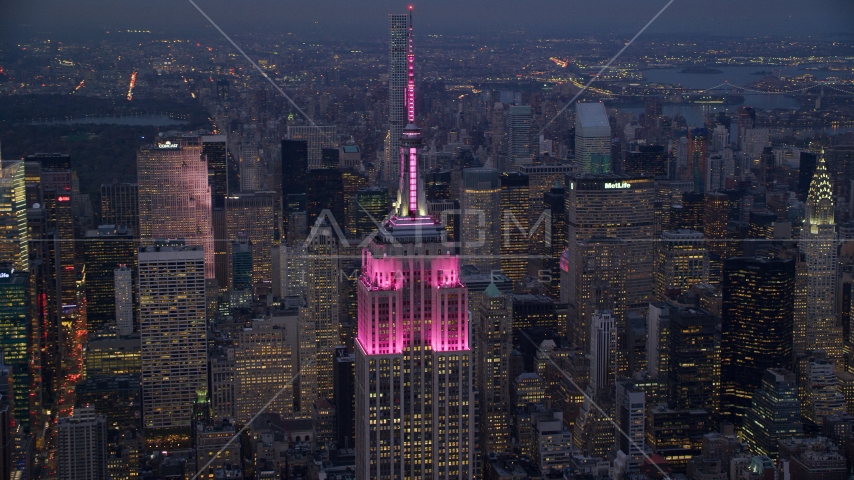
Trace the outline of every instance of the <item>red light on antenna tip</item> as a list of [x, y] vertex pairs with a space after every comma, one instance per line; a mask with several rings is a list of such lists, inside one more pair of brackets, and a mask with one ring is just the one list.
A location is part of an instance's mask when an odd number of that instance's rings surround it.
[[411, 4], [409, 7], [409, 10], [412, 10], [413, 8], [413, 7]]

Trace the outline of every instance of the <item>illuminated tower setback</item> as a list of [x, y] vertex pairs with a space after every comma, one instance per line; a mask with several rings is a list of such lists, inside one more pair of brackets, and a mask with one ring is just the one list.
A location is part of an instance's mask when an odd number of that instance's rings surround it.
[[459, 278], [459, 257], [450, 255], [444, 242], [446, 233], [440, 222], [428, 216], [423, 184], [419, 179], [417, 161], [421, 140], [414, 113], [414, 78], [410, 23], [407, 98], [408, 123], [401, 138], [401, 186], [396, 209], [384, 225], [385, 229], [362, 253], [362, 270], [358, 287], [358, 335], [356, 341], [356, 479], [473, 478], [474, 418], [473, 384], [467, 313], [468, 291]]
[[199, 138], [183, 138], [174, 143], [170, 141], [142, 147], [137, 155], [137, 163], [140, 227], [139, 237], [143, 245], [153, 245], [155, 239], [184, 239], [186, 245], [198, 245], [204, 249], [205, 261], [205, 279], [214, 278], [214, 255], [211, 198], [206, 157], [202, 155], [202, 146]]
[[797, 318], [795, 328], [795, 352], [800, 353], [810, 350], [824, 350], [829, 358], [837, 362], [842, 360], [843, 340], [842, 327], [837, 320], [835, 312], [836, 306], [837, 276], [837, 237], [834, 219], [833, 190], [826, 166], [824, 156], [819, 159], [812, 181], [806, 203], [806, 216], [801, 235], [800, 249], [804, 255], [806, 266], [806, 316]]

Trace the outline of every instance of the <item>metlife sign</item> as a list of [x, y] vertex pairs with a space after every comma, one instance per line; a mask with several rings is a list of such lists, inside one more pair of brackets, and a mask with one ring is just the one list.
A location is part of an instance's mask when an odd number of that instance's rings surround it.
[[626, 182], [605, 182], [604, 184], [604, 188], [607, 189], [627, 189], [631, 188], [631, 184]]

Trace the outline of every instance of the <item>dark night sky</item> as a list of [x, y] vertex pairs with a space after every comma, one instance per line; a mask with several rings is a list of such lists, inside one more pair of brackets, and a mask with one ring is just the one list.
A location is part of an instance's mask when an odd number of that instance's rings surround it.
[[[665, 4], [668, 0], [431, 0], [415, 2], [416, 25], [420, 33], [504, 32], [518, 30], [565, 37], [614, 33], [632, 35]], [[854, 36], [854, 0], [676, 0], [649, 30], [647, 34], [702, 34], [743, 36], [782, 35]], [[204, 18], [185, 0], [0, 0], [0, 39], [16, 40], [30, 32], [43, 32], [61, 35], [115, 29], [148, 29], [173, 33], [185, 32], [189, 36], [197, 34], [206, 24]], [[333, 35], [348, 38], [383, 38], [387, 12], [406, 12], [407, 2], [384, 0], [195, 0], [228, 33], [277, 30], [312, 37]]]

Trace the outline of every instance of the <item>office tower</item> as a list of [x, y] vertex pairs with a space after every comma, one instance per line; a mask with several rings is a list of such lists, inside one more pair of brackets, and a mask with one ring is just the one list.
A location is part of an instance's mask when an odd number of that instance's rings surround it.
[[[180, 429], [189, 435], [192, 404], [198, 390], [207, 386], [207, 375], [205, 277], [205, 252], [201, 246], [152, 246], [140, 248], [138, 253], [139, 271], [141, 356], [142, 374], [142, 413], [144, 429], [156, 435], [158, 429]], [[163, 332], [174, 332], [168, 336]]]
[[818, 154], [806, 151], [800, 151], [798, 182], [798, 198], [804, 201], [806, 200], [808, 195], [814, 174], [818, 164]]
[[502, 172], [500, 176], [501, 190], [500, 195], [501, 217], [500, 263], [502, 272], [514, 281], [520, 281], [527, 275], [528, 265], [529, 238], [528, 211], [529, 206], [528, 183], [528, 176], [520, 172]]
[[530, 160], [533, 155], [531, 140], [532, 116], [532, 110], [530, 105], [510, 105], [508, 112], [509, 125], [508, 148], [508, 161], [507, 170], [515, 170], [520, 164], [530, 163]]
[[566, 244], [567, 228], [564, 199], [565, 195], [565, 188], [558, 182], [551, 190], [543, 195], [543, 204], [546, 215], [544, 226], [544, 236], [542, 246], [542, 252], [543, 260], [541, 273], [547, 275], [545, 279], [545, 290], [547, 294], [556, 299], [560, 297], [560, 280], [561, 276], [560, 263], [562, 256], [566, 251]]
[[[596, 311], [611, 311], [614, 318], [620, 319], [627, 310], [627, 265], [629, 261], [629, 247], [626, 242], [618, 239], [594, 237], [584, 241], [574, 242], [573, 249], [567, 251], [565, 260], [561, 258], [561, 301], [567, 302], [569, 310], [568, 317], [570, 341], [584, 349], [590, 344], [590, 332], [593, 317]], [[570, 255], [574, 255], [576, 260], [572, 261]]]
[[212, 208], [222, 208], [225, 204], [225, 198], [228, 194], [228, 159], [227, 139], [226, 135], [205, 135], [201, 137], [202, 147], [202, 154], [206, 157], [208, 168], [208, 179], [211, 191], [212, 203]]
[[11, 368], [12, 396], [13, 411], [16, 422], [23, 424], [27, 430], [30, 426], [29, 390], [31, 385], [27, 331], [28, 314], [27, 295], [28, 277], [26, 272], [15, 271], [10, 265], [0, 267], [0, 347], [2, 354], [0, 362]]
[[108, 443], [105, 417], [96, 414], [94, 407], [88, 406], [75, 408], [73, 416], [59, 419], [57, 427], [58, 447], [57, 452], [58, 462], [58, 472], [60, 480], [107, 480], [107, 453]]
[[726, 166], [724, 156], [718, 153], [709, 154], [706, 165], [705, 176], [705, 192], [715, 192], [724, 189], [725, 183], [727, 177], [725, 167]]
[[[517, 343], [521, 338], [521, 332], [534, 327], [548, 328], [554, 332], [560, 331], [560, 326], [558, 323], [558, 317], [554, 300], [544, 295], [526, 294], [516, 294], [512, 295], [512, 315], [513, 321], [512, 325], [513, 329], [514, 339]], [[474, 294], [472, 286], [469, 287], [470, 297]]]
[[205, 259], [205, 278], [214, 279], [214, 252], [210, 186], [208, 184], [208, 167], [198, 138], [183, 138], [174, 142], [169, 141], [141, 147], [137, 155], [137, 176], [139, 188], [140, 240], [143, 245], [153, 245], [156, 239], [183, 239], [186, 245], [196, 245], [203, 248]]
[[113, 277], [114, 281], [113, 285], [114, 291], [115, 315], [116, 331], [119, 336], [126, 336], [132, 334], [134, 330], [134, 312], [133, 289], [133, 270], [126, 265], [121, 265], [113, 271]]
[[228, 235], [228, 222], [227, 213], [224, 204], [226, 199], [223, 199], [223, 207], [212, 208], [211, 215], [214, 238], [213, 242], [214, 254], [214, 266], [215, 276], [219, 293], [223, 293], [228, 289], [229, 269], [229, 263], [228, 248], [229, 244]]
[[356, 202], [356, 193], [368, 187], [368, 179], [366, 175], [354, 169], [343, 167], [340, 169], [341, 173], [343, 192], [343, 202], [344, 210], [343, 217], [337, 220], [343, 233], [350, 238], [355, 238], [355, 226], [358, 212], [360, 210]]
[[508, 300], [498, 289], [494, 283], [490, 283], [476, 308], [477, 336], [476, 348], [477, 388], [481, 399], [480, 412], [479, 438], [481, 443], [481, 454], [502, 453], [509, 451], [510, 416], [509, 381], [509, 361], [512, 344], [511, 312]]
[[726, 259], [726, 242], [728, 230], [729, 217], [729, 210], [730, 208], [728, 195], [716, 192], [706, 194], [704, 198], [703, 211], [703, 232], [707, 240], [709, 252], [718, 256], [722, 259]]
[[[287, 126], [287, 133], [289, 141], [306, 141], [307, 163], [307, 170], [322, 168], [322, 148], [332, 148], [337, 146], [336, 126]], [[287, 176], [289, 172], [283, 169], [282, 174]]]
[[307, 179], [307, 187], [306, 226], [307, 230], [312, 229], [319, 218], [323, 218], [330, 226], [334, 225], [336, 229], [343, 231], [345, 216], [345, 206], [344, 187], [342, 171], [336, 168], [327, 169], [313, 169], [308, 172]]
[[666, 177], [668, 174], [668, 164], [669, 156], [664, 146], [660, 145], [636, 145], [626, 153], [625, 164], [623, 172], [627, 174], [638, 175], [643, 175], [659, 177]]
[[229, 279], [230, 289], [230, 304], [237, 306], [247, 306], [253, 300], [253, 246], [247, 235], [238, 232], [236, 241], [230, 242], [230, 274]]
[[333, 399], [332, 370], [333, 347], [339, 343], [339, 316], [338, 247], [339, 241], [332, 228], [325, 223], [321, 223], [312, 228], [305, 251], [305, 268], [307, 279], [305, 299], [307, 305], [299, 312], [299, 365], [300, 369], [298, 409], [302, 415], [308, 415], [315, 401], [320, 398]]
[[705, 193], [705, 181], [706, 163], [708, 155], [708, 134], [706, 128], [696, 128], [688, 132], [687, 155], [688, 168], [690, 172], [690, 179], [694, 184], [694, 193]]
[[729, 140], [730, 134], [727, 126], [722, 124], [717, 124], [714, 128], [711, 133], [711, 147], [712, 151], [719, 152], [721, 151], [729, 145]]
[[566, 203], [568, 230], [568, 246], [569, 272], [576, 271], [579, 259], [578, 243], [596, 237], [611, 237], [626, 241], [626, 282], [626, 302], [629, 308], [644, 308], [651, 297], [655, 284], [653, 266], [653, 246], [649, 239], [653, 237], [653, 209], [654, 181], [648, 177], [621, 175], [581, 175], [567, 176]]
[[384, 181], [391, 182], [396, 181], [401, 173], [398, 156], [400, 149], [400, 138], [407, 121], [408, 106], [406, 102], [407, 92], [406, 93], [408, 75], [407, 48], [408, 16], [400, 14], [389, 14], [389, 49], [388, 96], [389, 128], [386, 140], [385, 151], [385, 161], [382, 167], [382, 177]]
[[608, 173], [612, 172], [611, 157], [611, 128], [604, 104], [598, 102], [594, 103], [576, 103], [575, 134], [575, 163], [581, 166], [581, 172], [596, 174]]
[[[358, 295], [359, 323], [356, 343], [356, 477], [361, 478], [473, 478], [475, 423], [471, 355], [467, 317], [467, 290], [459, 278], [459, 257], [448, 255], [442, 244], [445, 233], [441, 224], [427, 216], [427, 205], [416, 166], [421, 140], [414, 113], [414, 57], [409, 49], [408, 112], [409, 122], [401, 140], [401, 199], [395, 213], [385, 224], [385, 231], [364, 250]], [[487, 183], [497, 196], [499, 188], [497, 171]]]
[[827, 417], [834, 415], [840, 416], [848, 412], [844, 394], [840, 390], [839, 380], [834, 372], [834, 361], [823, 356], [809, 359], [804, 377], [801, 381], [801, 390], [805, 399], [802, 412], [803, 417], [812, 423], [818, 425], [823, 425]]
[[261, 152], [257, 146], [253, 145], [241, 145], [239, 148], [239, 158], [238, 162], [239, 168], [239, 186], [241, 192], [250, 192], [262, 189], [262, 179], [264, 175], [261, 156]]
[[199, 478], [239, 478], [243, 461], [241, 454], [241, 438], [229, 443], [235, 435], [237, 429], [230, 419], [220, 419], [212, 420], [208, 419], [198, 422], [193, 432], [196, 455], [195, 466]]
[[332, 147], [328, 148], [324, 147], [321, 151], [321, 163], [320, 168], [339, 168], [340, 147]]
[[806, 316], [799, 316], [795, 328], [795, 354], [811, 350], [824, 350], [830, 359], [842, 366], [843, 349], [842, 327], [836, 316], [838, 255], [836, 228], [834, 217], [833, 192], [824, 157], [818, 161], [806, 203], [806, 216], [801, 234], [800, 250], [803, 254], [806, 268], [806, 288], [805, 292]]
[[785, 438], [796, 437], [802, 435], [801, 410], [798, 398], [798, 388], [795, 374], [783, 368], [770, 368], [763, 373], [761, 388], [753, 394], [751, 407], [747, 410], [743, 430], [744, 440], [750, 452], [756, 455], [766, 455], [773, 459], [777, 459], [778, 441]]
[[336, 432], [335, 439], [339, 448], [355, 448], [355, 424], [356, 420], [355, 399], [355, 355], [348, 351], [346, 347], [335, 347], [333, 366], [334, 392], [334, 402], [336, 414], [335, 428]]
[[461, 202], [463, 219], [461, 237], [462, 241], [461, 249], [464, 263], [474, 265], [483, 273], [500, 270], [501, 266], [500, 258], [502, 237], [501, 232], [501, 182], [498, 170], [485, 168], [468, 168], [463, 171], [463, 192]]
[[547, 164], [543, 165], [521, 165], [518, 170], [528, 176], [528, 203], [530, 207], [530, 215], [528, 218], [528, 224], [534, 233], [534, 238], [539, 239], [541, 225], [543, 212], [548, 207], [542, 204], [543, 196], [548, 193], [554, 188], [558, 186], [563, 187], [563, 181], [567, 174], [572, 171], [572, 165], [556, 164]]
[[663, 232], [661, 240], [658, 244], [657, 261], [656, 284], [655, 297], [660, 300], [670, 292], [686, 292], [692, 285], [709, 283], [709, 257], [704, 235], [694, 230], [682, 230], [672, 230]]
[[101, 200], [100, 204], [101, 214], [100, 220], [101, 224], [108, 225], [125, 226], [130, 228], [135, 236], [139, 236], [139, 216], [138, 185], [131, 183], [119, 183], [115, 182], [110, 184], [102, 184], [100, 189], [101, 195]]
[[11, 264], [17, 271], [29, 271], [29, 237], [27, 227], [27, 216], [25, 163], [21, 161], [5, 161], [0, 169], [0, 240], [0, 263]]
[[740, 426], [745, 411], [749, 406], [754, 390], [761, 388], [762, 373], [767, 369], [789, 364], [792, 359], [792, 341], [794, 306], [795, 265], [793, 260], [773, 259], [758, 257], [733, 257], [724, 262], [722, 281], [721, 379], [722, 387], [721, 411], [735, 426]]
[[211, 350], [209, 355], [210, 385], [209, 395], [212, 418], [235, 418], [235, 404], [236, 400], [235, 389], [236, 363], [233, 347], [216, 347]]
[[491, 150], [490, 154], [491, 164], [492, 168], [501, 168], [500, 162], [501, 146], [504, 136], [504, 105], [500, 102], [496, 102], [493, 107], [490, 127], [491, 133]]
[[302, 194], [306, 193], [306, 176], [309, 168], [308, 163], [308, 142], [305, 140], [283, 140], [281, 144], [281, 153], [282, 193], [285, 198], [289, 195]]
[[604, 310], [595, 312], [591, 319], [590, 350], [591, 359], [590, 372], [590, 385], [595, 393], [603, 392], [609, 387], [614, 385], [617, 374], [617, 329], [616, 320], [610, 311]]
[[0, 392], [0, 474], [5, 478], [11, 478], [11, 474], [13, 466], [13, 453], [15, 449], [13, 422], [13, 413], [8, 396]]
[[101, 225], [96, 229], [91, 229], [86, 231], [82, 247], [85, 265], [84, 274], [88, 330], [90, 334], [109, 331], [115, 328], [116, 298], [114, 270], [124, 265], [134, 272], [136, 268], [136, 250], [132, 231], [127, 227], [111, 225]]
[[276, 398], [264, 412], [280, 414], [284, 419], [293, 416], [293, 388], [287, 388], [280, 394], [276, 396], [280, 389], [290, 384], [295, 373], [293, 369], [292, 351], [288, 342], [286, 327], [275, 320], [264, 320], [254, 319], [251, 328], [245, 328], [239, 333], [237, 346], [234, 351], [235, 365], [235, 387], [236, 391], [235, 420], [237, 424], [244, 425], [272, 399]]
[[228, 238], [230, 242], [237, 241], [239, 233], [247, 236], [252, 246], [252, 277], [254, 286], [269, 289], [272, 282], [272, 269], [271, 250], [274, 244], [277, 220], [275, 213], [275, 192], [260, 192], [242, 193], [229, 196], [225, 199], [226, 204]]
[[744, 150], [745, 148], [745, 144], [746, 130], [754, 128], [756, 117], [756, 113], [754, 108], [750, 107], [741, 107], [738, 119], [737, 145], [739, 149]]
[[76, 305], [78, 301], [77, 294], [77, 278], [78, 268], [75, 249], [73, 245], [74, 229], [72, 206], [72, 174], [70, 156], [61, 154], [36, 154], [27, 157], [27, 162], [38, 162], [41, 168], [40, 180], [45, 214], [45, 231], [51, 234], [54, 240], [53, 256], [59, 268], [50, 272], [50, 281], [59, 285], [59, 296], [55, 299], [58, 303], [56, 312], [61, 312], [62, 305]]
[[720, 406], [720, 350], [716, 340], [716, 317], [707, 311], [697, 307], [684, 307], [668, 304], [667, 349], [669, 369], [667, 381], [669, 389], [669, 406], [678, 410], [703, 410], [712, 414], [716, 413]]
[[360, 190], [356, 193], [355, 200], [355, 210], [353, 230], [353, 238], [357, 239], [361, 239], [377, 230], [389, 213], [388, 188], [372, 187]]
[[646, 395], [644, 391], [636, 387], [632, 382], [622, 381], [616, 383], [616, 419], [617, 427], [614, 434], [615, 442], [615, 448], [620, 452], [616, 454], [615, 468], [622, 471], [637, 471], [643, 463], [645, 454], [644, 450], [645, 444], [645, 407]]

